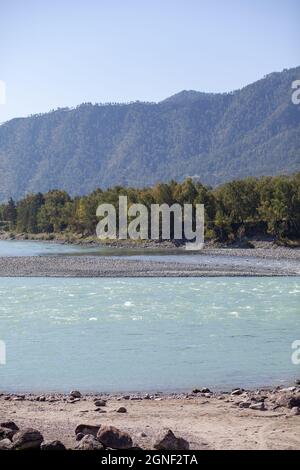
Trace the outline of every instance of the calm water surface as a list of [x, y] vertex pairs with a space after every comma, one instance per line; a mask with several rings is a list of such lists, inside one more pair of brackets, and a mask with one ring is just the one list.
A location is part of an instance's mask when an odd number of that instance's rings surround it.
[[291, 364], [292, 342], [300, 337], [300, 277], [283, 278], [215, 278], [181, 279], [172, 278], [142, 279], [86, 279], [0, 278], [0, 338], [6, 342], [8, 364], [0, 366], [0, 382], [2, 390], [38, 391], [48, 390], [67, 391], [73, 388], [89, 391], [185, 390], [195, 386], [205, 386], [228, 389], [234, 386], [251, 387], [287, 383], [300, 376], [300, 367]]

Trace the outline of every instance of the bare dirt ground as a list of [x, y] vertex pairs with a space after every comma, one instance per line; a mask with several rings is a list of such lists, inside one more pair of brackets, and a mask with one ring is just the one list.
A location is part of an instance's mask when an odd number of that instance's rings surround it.
[[[275, 449], [300, 450], [300, 415], [286, 407], [277, 407], [271, 400], [264, 411], [239, 408], [239, 402], [249, 399], [249, 395], [236, 396], [221, 394], [207, 397], [190, 394], [183, 397], [170, 396], [139, 399], [126, 397], [109, 397], [105, 407], [95, 408], [95, 396], [86, 396], [72, 402], [67, 396], [57, 398], [53, 396], [43, 397], [43, 402], [37, 401], [37, 397], [0, 397], [0, 421], [12, 420], [22, 429], [28, 427], [37, 429], [43, 434], [45, 441], [60, 439], [69, 449], [76, 446], [75, 429], [78, 424], [112, 425], [131, 434], [134, 443], [145, 449], [151, 449], [159, 431], [164, 428], [169, 428], [178, 436], [186, 439], [190, 444], [190, 449]], [[121, 406], [126, 407], [127, 413], [118, 413], [117, 409]]]

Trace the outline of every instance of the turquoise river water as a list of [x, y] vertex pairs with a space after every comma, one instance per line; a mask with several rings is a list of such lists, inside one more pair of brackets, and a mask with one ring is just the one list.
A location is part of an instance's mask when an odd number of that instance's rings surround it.
[[0, 339], [6, 343], [6, 365], [0, 365], [0, 377], [1, 391], [67, 391], [75, 388], [84, 391], [151, 391], [187, 390], [197, 386], [206, 386], [216, 389], [229, 389], [237, 386], [250, 387], [289, 383], [300, 376], [300, 367], [292, 364], [292, 342], [300, 338], [300, 277], [274, 278], [192, 278], [118, 279], [0, 278]]

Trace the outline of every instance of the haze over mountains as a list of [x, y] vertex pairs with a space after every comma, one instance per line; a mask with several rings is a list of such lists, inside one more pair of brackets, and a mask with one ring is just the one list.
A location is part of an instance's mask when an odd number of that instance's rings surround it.
[[173, 179], [181, 181], [188, 176], [198, 176], [203, 184], [214, 185], [237, 178], [266, 175], [289, 174], [300, 170], [300, 105], [293, 104], [291, 100], [293, 80], [300, 79], [300, 67], [272, 74], [242, 89], [229, 94], [214, 94], [191, 91], [183, 91], [159, 103], [106, 104], [102, 105], [83, 104], [74, 109], [63, 108], [41, 115], [13, 119], [0, 126], [0, 202], [5, 201], [11, 196], [17, 200], [29, 192], [45, 192], [52, 188], [64, 189], [72, 195], [88, 193], [98, 187], [106, 187], [119, 184], [139, 187]]

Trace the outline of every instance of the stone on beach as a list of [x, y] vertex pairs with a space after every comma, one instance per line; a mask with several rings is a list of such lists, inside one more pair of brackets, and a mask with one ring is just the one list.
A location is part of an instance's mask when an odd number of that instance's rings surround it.
[[3, 450], [10, 450], [12, 446], [12, 443], [10, 439], [6, 438], [1, 440], [0, 441], [0, 451]]
[[252, 404], [252, 402], [248, 400], [246, 401], [244, 401], [240, 402], [238, 406], [243, 409], [243, 408], [245, 409], [250, 408], [250, 407]]
[[289, 408], [300, 407], [300, 394], [297, 394], [290, 398], [289, 403]]
[[117, 409], [117, 412], [120, 413], [127, 413], [127, 409], [125, 407], [121, 407]]
[[44, 440], [42, 434], [37, 430], [30, 428], [28, 428], [17, 432], [13, 437], [13, 443], [12, 448], [16, 450], [39, 449], [41, 444]]
[[81, 392], [77, 390], [72, 390], [74, 391], [71, 391], [69, 395], [71, 395], [69, 396], [75, 399], [80, 399], [82, 396]]
[[99, 425], [80, 424], [76, 427], [75, 432], [76, 436], [79, 434], [88, 435], [92, 435], [95, 437], [97, 437], [97, 433], [98, 433], [101, 426]]
[[41, 450], [54, 451], [62, 450], [66, 450], [66, 448], [62, 442], [58, 440], [53, 440], [55, 441], [46, 442], [42, 442], [41, 446], [40, 447]]
[[13, 430], [14, 431], [18, 431], [19, 429], [19, 427], [12, 421], [5, 421], [7, 422], [2, 422], [0, 423], [0, 427], [1, 427]]
[[249, 407], [251, 410], [255, 410], [262, 411], [266, 409], [265, 406], [264, 402], [257, 402], [259, 403], [254, 403], [249, 406]]
[[276, 401], [277, 406], [292, 408], [296, 407], [300, 407], [300, 394], [294, 394], [296, 395], [290, 394], [281, 394]]
[[178, 437], [177, 438], [171, 430], [162, 430], [159, 434], [154, 444], [154, 449], [159, 450], [189, 450], [189, 444], [185, 439]]
[[205, 393], [210, 394], [212, 393], [210, 389], [206, 387], [204, 387], [199, 389], [197, 388], [193, 389], [192, 393], [194, 394]]
[[98, 431], [97, 438], [104, 446], [110, 448], [123, 450], [132, 448], [133, 445], [131, 436], [127, 433], [120, 430], [113, 426], [101, 426], [100, 430]]
[[87, 434], [83, 436], [83, 437], [76, 446], [75, 449], [78, 450], [101, 450], [104, 448], [102, 444], [96, 439], [94, 435], [88, 434]]
[[234, 389], [231, 394], [233, 396], [237, 396], [243, 394], [245, 390], [240, 388], [236, 389]]
[[95, 412], [104, 413], [106, 413], [105, 409], [104, 411], [103, 408], [99, 407], [98, 407], [94, 409]]
[[0, 427], [0, 441], [1, 439], [5, 439], [7, 438], [11, 440], [16, 433], [17, 431], [10, 428], [4, 427]]
[[106, 402], [107, 404], [106, 400], [100, 399], [95, 399], [94, 401], [94, 405], [97, 407], [102, 407], [106, 406]]

